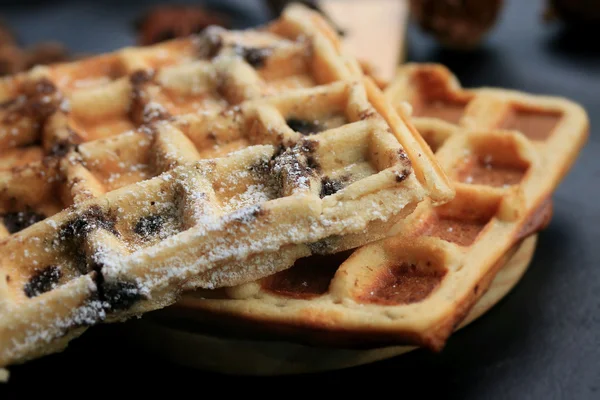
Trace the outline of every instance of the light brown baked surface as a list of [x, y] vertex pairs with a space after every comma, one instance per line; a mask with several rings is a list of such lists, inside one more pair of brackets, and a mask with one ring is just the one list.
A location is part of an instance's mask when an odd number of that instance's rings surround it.
[[280, 18], [265, 26], [238, 32], [211, 27], [202, 34], [149, 47], [130, 48], [72, 63], [40, 67], [0, 81], [0, 341], [0, 366], [23, 361], [59, 350], [93, 324], [121, 320], [174, 303], [183, 289], [208, 288], [245, 283], [290, 267], [299, 257], [356, 247], [384, 236], [392, 224], [407, 216], [423, 200], [430, 197], [443, 204], [455, 194], [435, 158], [406, 117], [398, 116], [377, 86], [363, 74], [356, 61], [342, 52], [337, 35], [318, 14], [300, 6], [290, 6]]
[[433, 206], [427, 202], [421, 203], [412, 215], [393, 227], [394, 237], [366, 245], [354, 251], [325, 258], [310, 257], [300, 260], [293, 268], [255, 282], [215, 291], [190, 291], [176, 305], [156, 314], [156, 319], [174, 326], [236, 331], [240, 326], [252, 331], [319, 345], [368, 347], [395, 344], [412, 344], [439, 350], [484, 292], [496, 273], [521, 240], [544, 228], [551, 219], [551, 194], [573, 164], [588, 136], [588, 117], [580, 106], [566, 99], [493, 88], [463, 89], [447, 69], [439, 65], [408, 64], [399, 69], [397, 77], [384, 92], [401, 116], [410, 118], [433, 151], [456, 189], [456, 197], [445, 205]]

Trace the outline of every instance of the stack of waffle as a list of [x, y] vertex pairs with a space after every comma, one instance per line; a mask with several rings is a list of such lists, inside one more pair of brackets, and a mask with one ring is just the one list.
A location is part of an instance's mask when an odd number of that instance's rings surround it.
[[251, 326], [259, 331], [294, 340], [349, 346], [369, 346], [406, 343], [440, 349], [520, 242], [544, 227], [551, 216], [551, 193], [573, 163], [587, 135], [587, 118], [582, 108], [568, 101], [494, 89], [465, 90], [440, 66], [407, 65], [383, 92], [361, 69], [359, 63], [342, 49], [336, 32], [318, 13], [294, 4], [268, 25], [238, 32], [212, 26], [200, 34], [147, 47], [129, 48], [76, 62], [37, 67], [0, 81], [0, 367], [57, 352], [92, 326], [146, 314], [167, 323]]

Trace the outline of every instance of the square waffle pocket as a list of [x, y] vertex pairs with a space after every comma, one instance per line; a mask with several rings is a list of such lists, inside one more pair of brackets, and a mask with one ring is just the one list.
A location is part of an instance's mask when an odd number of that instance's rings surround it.
[[342, 54], [333, 30], [317, 14], [301, 6], [290, 6], [277, 22], [240, 32], [211, 27], [196, 36], [145, 48], [129, 48], [77, 62], [38, 68], [0, 81], [0, 153], [0, 367], [61, 350], [69, 341], [100, 321], [118, 321], [174, 303], [183, 289], [240, 284], [290, 267], [296, 259], [315, 253], [324, 254], [359, 246], [384, 236], [391, 225], [408, 215], [427, 197], [444, 204], [455, 195], [432, 153], [408, 121], [397, 115], [371, 80], [362, 75], [354, 60]]
[[385, 93], [401, 116], [413, 111], [412, 121], [432, 149], [456, 190], [456, 197], [443, 205], [434, 205], [427, 201], [420, 203], [415, 211], [392, 228], [390, 237], [350, 251], [323, 257], [310, 257], [299, 260], [293, 267], [251, 283], [214, 290], [190, 291], [175, 305], [153, 315], [155, 323], [229, 336], [241, 331], [244, 336], [285, 338], [303, 343], [341, 347], [366, 347], [407, 344], [439, 350], [482, 295], [506, 260], [510, 258], [524, 239], [544, 228], [552, 216], [551, 196], [553, 191], [573, 164], [588, 135], [589, 125], [586, 111], [570, 100], [491, 88], [472, 90], [462, 89], [453, 75], [441, 65], [410, 64], [401, 69]]

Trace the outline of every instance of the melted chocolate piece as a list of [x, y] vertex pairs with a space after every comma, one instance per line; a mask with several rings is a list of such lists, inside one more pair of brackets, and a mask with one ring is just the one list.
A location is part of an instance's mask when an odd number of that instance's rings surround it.
[[339, 242], [339, 237], [334, 235], [327, 237], [315, 242], [306, 244], [310, 250], [312, 255], [327, 255], [334, 254], [335, 249], [335, 245]]
[[22, 211], [10, 213], [5, 214], [0, 216], [1, 217], [6, 228], [10, 234], [16, 233], [46, 218], [46, 216], [40, 213], [35, 212], [31, 210], [25, 210], [27, 211]]
[[97, 296], [99, 301], [103, 304], [103, 308], [108, 312], [120, 310], [125, 310], [129, 308], [139, 301], [145, 298], [141, 293], [140, 289], [135, 283], [122, 281], [106, 281], [103, 274], [103, 263], [93, 262], [90, 266], [90, 270], [93, 271], [93, 276], [98, 289]]
[[60, 140], [56, 142], [55, 142], [52, 147], [49, 154], [52, 156], [59, 157], [63, 157], [67, 154], [68, 154], [70, 150], [74, 148], [76, 145], [67, 140]]
[[81, 239], [91, 231], [95, 229], [104, 229], [116, 235], [118, 234], [115, 228], [115, 224], [116, 222], [114, 217], [104, 213], [102, 209], [97, 205], [93, 205], [80, 216], [77, 218], [66, 223], [61, 227], [59, 235], [62, 240]]
[[151, 215], [149, 216], [145, 216], [140, 218], [133, 229], [135, 233], [143, 237], [155, 236], [160, 232], [166, 220], [160, 215]]
[[408, 169], [404, 169], [401, 171], [395, 171], [396, 179], [397, 182], [399, 183], [405, 180], [410, 175], [411, 171]]
[[272, 49], [268, 48], [254, 48], [250, 47], [236, 46], [235, 48], [235, 52], [244, 58], [252, 67], [256, 68], [260, 68], [264, 66], [266, 60], [272, 53]]
[[318, 133], [324, 129], [319, 124], [312, 121], [303, 120], [294, 118], [291, 118], [286, 120], [287, 125], [293, 130], [304, 135], [310, 135]]
[[133, 72], [130, 76], [130, 81], [133, 86], [137, 86], [142, 85], [151, 81], [152, 81], [154, 75], [152, 71], [140, 69]]
[[137, 302], [143, 299], [144, 297], [135, 283], [119, 281], [117, 282], [103, 282], [102, 287], [102, 297], [104, 301], [108, 303], [108, 307], [110, 311], [125, 310], [130, 308]]
[[23, 289], [26, 296], [32, 298], [49, 291], [56, 287], [62, 275], [62, 272], [59, 266], [51, 265], [41, 270], [37, 271], [25, 285]]
[[332, 179], [328, 177], [324, 177], [321, 182], [321, 186], [320, 197], [322, 198], [336, 193], [345, 187], [343, 180], [339, 179]]

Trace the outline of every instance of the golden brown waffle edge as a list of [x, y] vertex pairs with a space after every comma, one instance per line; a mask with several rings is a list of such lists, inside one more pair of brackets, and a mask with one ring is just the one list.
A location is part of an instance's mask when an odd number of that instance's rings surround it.
[[431, 64], [408, 64], [399, 69], [397, 77], [384, 92], [401, 116], [411, 113], [414, 125], [433, 150], [456, 188], [456, 198], [437, 208], [425, 203], [418, 206], [416, 212], [395, 227], [397, 236], [364, 246], [352, 252], [321, 260], [308, 258], [289, 270], [253, 283], [217, 291], [199, 291], [187, 293], [176, 305], [157, 314], [157, 322], [195, 330], [243, 327], [252, 332], [313, 344], [333, 346], [368, 347], [395, 344], [414, 344], [435, 349], [442, 348], [448, 337], [483, 293], [506, 258], [522, 239], [544, 228], [552, 215], [551, 194], [573, 165], [589, 134], [589, 124], [585, 109], [570, 100], [495, 88], [463, 89], [454, 75], [443, 66]]
[[[144, 48], [129, 48], [76, 62], [36, 68], [0, 81], [0, 208], [0, 366], [20, 362], [59, 350], [91, 326], [103, 321], [117, 321], [174, 303], [182, 289], [243, 283], [291, 266], [297, 257], [359, 246], [384, 235], [390, 223], [404, 217], [426, 196], [445, 203], [455, 194], [427, 146], [423, 146], [409, 121], [395, 114], [379, 89], [363, 76], [355, 60], [341, 52], [336, 34], [318, 14], [293, 5], [276, 21], [260, 29], [235, 32], [217, 28], [207, 30], [204, 34]], [[283, 259], [279, 250], [290, 250]], [[274, 265], [264, 268], [266, 258]]]

